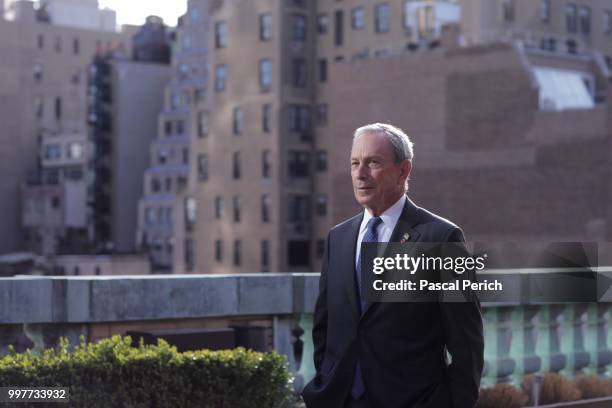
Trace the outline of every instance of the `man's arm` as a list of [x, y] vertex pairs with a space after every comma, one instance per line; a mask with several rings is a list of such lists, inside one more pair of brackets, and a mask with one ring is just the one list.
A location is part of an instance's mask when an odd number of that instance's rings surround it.
[[328, 315], [327, 304], [327, 275], [329, 252], [330, 238], [330, 234], [328, 234], [323, 258], [319, 283], [319, 292], [315, 307], [313, 319], [313, 326], [312, 333], [314, 348], [314, 362], [317, 373], [319, 373], [323, 362], [326, 348], [327, 326]]
[[[447, 371], [450, 383], [453, 408], [473, 408], [478, 399], [480, 383], [484, 362], [484, 345], [483, 326], [480, 303], [474, 294], [474, 301], [459, 303], [440, 303], [446, 346], [452, 358], [452, 363], [448, 366]], [[465, 242], [462, 231], [456, 227], [445, 241], [450, 242]]]

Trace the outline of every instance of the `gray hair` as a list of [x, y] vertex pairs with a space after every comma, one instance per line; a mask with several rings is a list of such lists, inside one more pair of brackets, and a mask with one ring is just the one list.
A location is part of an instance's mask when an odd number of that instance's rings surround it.
[[412, 160], [414, 156], [413, 147], [413, 143], [403, 130], [390, 124], [380, 123], [374, 123], [357, 128], [354, 134], [353, 142], [358, 138], [364, 134], [375, 133], [380, 133], [385, 135], [392, 147], [395, 163], [400, 163], [405, 160]]

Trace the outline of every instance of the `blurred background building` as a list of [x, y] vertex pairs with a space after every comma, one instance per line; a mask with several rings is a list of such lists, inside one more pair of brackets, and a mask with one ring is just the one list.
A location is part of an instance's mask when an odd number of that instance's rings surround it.
[[[43, 254], [89, 251], [120, 252], [137, 251], [148, 254], [156, 271], [216, 273], [268, 271], [306, 271], [319, 269], [327, 230], [333, 225], [358, 211], [349, 185], [348, 157], [353, 129], [367, 122], [389, 121], [404, 128], [417, 144], [411, 195], [417, 202], [460, 223], [470, 239], [602, 239], [609, 235], [606, 144], [610, 126], [608, 101], [612, 48], [612, 7], [604, 1], [557, 2], [544, 0], [392, 0], [366, 5], [354, 0], [309, 2], [301, 0], [191, 1], [174, 34], [166, 32], [160, 19], [151, 16], [143, 28], [128, 27], [124, 34], [71, 28], [54, 24], [53, 14], [60, 15], [69, 1], [37, 5], [23, 1], [4, 5], [14, 20], [0, 23], [6, 50], [21, 57], [9, 59], [0, 69], [27, 77], [24, 88], [5, 79], [0, 94], [21, 102], [1, 105], [7, 126], [1, 131], [5, 141], [19, 133], [20, 143], [5, 143], [6, 194], [24, 183], [27, 171], [31, 171], [22, 200], [1, 200], [5, 214], [20, 214], [23, 204], [23, 217], [4, 217], [1, 222], [17, 233], [3, 237], [0, 247], [4, 253], [28, 248]], [[93, 85], [87, 95], [83, 71], [95, 53]], [[64, 39], [42, 30], [67, 30], [67, 36], [92, 36], [92, 40]], [[83, 2], [77, 11], [96, 9], [96, 2]]]
[[89, 68], [88, 107], [89, 136], [94, 149], [89, 161], [88, 201], [88, 226], [89, 238], [95, 252], [118, 253], [129, 253], [136, 251], [137, 203], [143, 193], [142, 177], [150, 162], [147, 147], [157, 134], [157, 124], [155, 119], [163, 105], [163, 90], [170, 77], [169, 56], [170, 45], [162, 19], [150, 16], [134, 40], [133, 58], [126, 58], [111, 52], [96, 56]]
[[[194, 144], [194, 155], [204, 158], [207, 176], [192, 184], [197, 186], [197, 270], [206, 272], [318, 270], [328, 228], [360, 210], [352, 197], [347, 163], [353, 129], [367, 122], [389, 121], [405, 128], [416, 142], [415, 171], [410, 189], [417, 202], [460, 223], [470, 238], [579, 239], [600, 237], [607, 229], [606, 198], [594, 203], [593, 197], [605, 190], [607, 169], [585, 188], [584, 179], [593, 180], [592, 164], [606, 142], [609, 126], [607, 103], [610, 55], [609, 11], [605, 2], [495, 1], [389, 1], [367, 6], [358, 1], [322, 2], [260, 0], [246, 3], [212, 2], [209, 59], [211, 68], [210, 133]], [[576, 172], [563, 163], [562, 142], [586, 149], [582, 169]], [[581, 214], [571, 228], [564, 221], [577, 212]], [[495, 223], [500, 214], [490, 208], [504, 209], [504, 222]]]
[[[94, 54], [105, 48], [131, 51], [131, 39], [113, 31], [98, 31], [61, 26], [52, 23], [45, 12], [31, 2], [13, 2], [14, 21], [0, 20], [0, 47], [5, 57], [0, 65], [0, 121], [3, 125], [0, 131], [1, 158], [0, 205], [0, 226], [6, 233], [0, 237], [0, 252], [5, 253], [24, 249], [32, 245], [42, 245], [43, 238], [34, 232], [31, 228], [53, 229], [57, 225], [59, 204], [70, 195], [80, 193], [74, 182], [62, 188], [57, 184], [62, 180], [78, 181], [82, 174], [84, 155], [87, 151], [86, 136], [86, 104], [87, 68]], [[30, 191], [25, 195], [41, 198], [29, 202], [21, 199], [21, 186], [39, 186], [38, 191]], [[65, 225], [77, 228], [81, 220], [79, 214], [71, 214]], [[48, 215], [37, 221], [35, 215], [29, 215], [30, 209]]]
[[195, 215], [195, 201], [186, 195], [190, 169], [196, 172], [208, 165], [199, 158], [192, 158], [190, 146], [193, 140], [208, 132], [207, 127], [208, 116], [202, 110], [207, 94], [208, 1], [193, 0], [188, 2], [187, 12], [179, 20], [172, 52], [171, 77], [164, 91], [163, 105], [158, 118], [157, 136], [150, 147], [150, 165], [144, 175], [143, 196], [139, 204], [137, 241], [140, 249], [148, 251], [154, 271], [193, 271], [196, 248], [188, 234]]

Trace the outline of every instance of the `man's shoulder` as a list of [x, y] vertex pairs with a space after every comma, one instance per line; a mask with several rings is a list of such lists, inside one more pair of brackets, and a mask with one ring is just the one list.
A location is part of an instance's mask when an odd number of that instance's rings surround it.
[[450, 220], [421, 207], [418, 207], [420, 221], [419, 224], [424, 225], [433, 225], [440, 228], [453, 230], [459, 228], [459, 226]]
[[363, 211], [354, 216], [341, 222], [330, 229], [330, 234], [339, 234], [351, 231], [354, 227], [359, 225], [363, 216]]
[[433, 240], [434, 238], [439, 239], [445, 239], [454, 234], [463, 235], [461, 228], [455, 223], [450, 220], [421, 207], [417, 207], [419, 222], [414, 227], [415, 229], [425, 233]]

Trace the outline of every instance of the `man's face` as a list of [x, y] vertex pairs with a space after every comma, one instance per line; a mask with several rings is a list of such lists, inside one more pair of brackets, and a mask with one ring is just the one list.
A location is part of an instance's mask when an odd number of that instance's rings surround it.
[[404, 193], [405, 181], [411, 172], [411, 162], [407, 160], [400, 163], [395, 163], [392, 147], [385, 135], [378, 133], [365, 133], [354, 141], [351, 152], [351, 174], [354, 193], [357, 202], [369, 210], [374, 216], [378, 216], [397, 201]]

